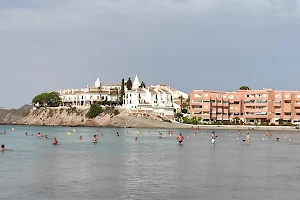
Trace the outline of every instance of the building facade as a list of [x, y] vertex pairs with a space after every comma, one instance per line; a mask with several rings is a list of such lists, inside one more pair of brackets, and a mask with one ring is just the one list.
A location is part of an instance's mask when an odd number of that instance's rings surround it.
[[94, 86], [86, 86], [85, 88], [79, 89], [68, 89], [59, 91], [60, 96], [62, 100], [62, 106], [72, 106], [83, 107], [87, 107], [99, 101], [116, 101], [118, 100], [120, 96], [121, 84], [106, 84], [102, 85], [99, 79], [99, 77], [95, 82]]
[[264, 89], [262, 90], [240, 90], [233, 92], [223, 92], [204, 90], [194, 90], [190, 95], [190, 114], [194, 117], [201, 117], [203, 122], [222, 121], [232, 121], [238, 119], [243, 121], [246, 123], [272, 123], [277, 124], [281, 122], [286, 123], [296, 123], [300, 122], [300, 91], [284, 91], [268, 89]]
[[136, 76], [133, 82], [131, 91], [125, 88], [125, 93], [123, 97], [123, 106], [128, 109], [134, 112], [144, 112], [153, 113], [173, 118], [174, 117], [175, 109], [172, 93], [168, 90], [159, 86], [151, 86], [141, 87], [141, 83], [139, 81], [138, 77]]

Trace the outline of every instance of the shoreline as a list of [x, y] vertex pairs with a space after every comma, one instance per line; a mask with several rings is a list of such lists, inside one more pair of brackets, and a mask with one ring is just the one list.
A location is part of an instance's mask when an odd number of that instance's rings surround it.
[[[287, 131], [300, 132], [300, 129], [296, 129], [296, 127], [294, 126], [260, 126], [244, 125], [246, 126], [240, 125], [193, 125], [189, 124], [173, 123], [164, 124], [164, 126], [129, 126], [125, 127], [117, 126], [94, 126], [78, 124], [79, 125], [44, 125], [32, 124], [12, 123], [0, 123], [1, 126], [31, 126], [52, 127], [67, 127], [88, 128], [115, 128], [126, 129], [126, 128], [130, 129], [134, 128], [149, 129], [189, 129], [197, 131], [198, 130], [239, 130], [260, 131]], [[166, 127], [165, 125], [170, 125], [170, 127]]]

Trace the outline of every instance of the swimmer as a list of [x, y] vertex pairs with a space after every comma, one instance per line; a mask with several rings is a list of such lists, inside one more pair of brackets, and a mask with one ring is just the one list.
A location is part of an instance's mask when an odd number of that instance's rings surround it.
[[198, 133], [194, 133], [194, 136], [198, 135], [196, 134]]
[[135, 141], [138, 141], [138, 138], [136, 136]]
[[250, 136], [248, 131], [246, 134], [246, 144], [249, 145], [250, 143]]
[[216, 136], [215, 135], [215, 131], [212, 131], [211, 137], [212, 143], [213, 144], [215, 144], [215, 140]]
[[38, 138], [43, 137], [43, 135], [39, 133], [38, 133], [37, 137], [40, 137]]
[[280, 139], [281, 138], [276, 138], [276, 141], [279, 141]]
[[117, 131], [117, 137], [119, 137], [119, 133]]
[[183, 143], [184, 138], [181, 133], [180, 133], [178, 137], [177, 138], [178, 143], [181, 144]]
[[30, 136], [35, 136], [33, 134]]
[[26, 131], [25, 136], [28, 136], [27, 132]]
[[93, 142], [93, 143], [97, 143], [97, 135], [94, 135]]
[[56, 140], [56, 136], [55, 138], [54, 136], [52, 144], [55, 145], [59, 144], [58, 143], [57, 138]]
[[79, 139], [82, 140], [82, 136], [80, 136]]
[[45, 134], [45, 140], [49, 139], [48, 138], [47, 134], [46, 136]]
[[162, 133], [159, 133], [159, 138], [162, 138], [163, 137]]
[[3, 151], [5, 150], [5, 145], [3, 144], [2, 143], [1, 148], [0, 150]]

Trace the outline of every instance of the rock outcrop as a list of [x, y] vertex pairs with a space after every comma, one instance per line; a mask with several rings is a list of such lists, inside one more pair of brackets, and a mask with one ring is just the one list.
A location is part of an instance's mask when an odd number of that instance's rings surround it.
[[68, 108], [42, 108], [35, 110], [30, 107], [22, 107], [22, 109], [6, 111], [0, 112], [0, 122], [7, 124], [37, 125], [54, 126], [80, 126], [97, 127], [101, 127], [140, 128], [187, 128], [187, 126], [185, 125], [175, 123], [167, 122], [168, 120], [158, 116], [149, 114], [137, 114], [129, 113], [124, 110], [120, 110], [120, 112], [118, 115], [108, 114], [103, 113], [93, 119], [86, 118], [86, 115], [89, 109]]

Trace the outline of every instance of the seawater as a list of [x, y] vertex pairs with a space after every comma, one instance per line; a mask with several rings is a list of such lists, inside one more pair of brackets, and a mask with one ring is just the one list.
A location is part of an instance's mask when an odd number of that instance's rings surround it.
[[[245, 145], [245, 131], [241, 138], [237, 139], [238, 131], [230, 130], [216, 130], [217, 139], [215, 145], [211, 145], [210, 130], [175, 130], [173, 135], [169, 137], [168, 130], [158, 129], [126, 129], [106, 128], [77, 128], [75, 133], [71, 127], [1, 126], [0, 131], [7, 131], [9, 135], [0, 135], [0, 144], [6, 144], [7, 150], [0, 153], [0, 200], [30, 200], [34, 199], [41, 200], [59, 199], [64, 200], [105, 199], [113, 200], [138, 199], [180, 200], [185, 199], [194, 200], [241, 199], [246, 200], [259, 199], [266, 200], [299, 199], [300, 195], [300, 147], [299, 149], [300, 135], [294, 132], [273, 132], [272, 138], [263, 140], [263, 131], [250, 131], [251, 142], [249, 146]], [[181, 132], [185, 137], [183, 145], [177, 145], [176, 136]], [[99, 139], [97, 145], [92, 143], [96, 129], [100, 130]], [[48, 140], [36, 138], [38, 132], [48, 135]], [[57, 137], [59, 144], [55, 146], [51, 145], [53, 137]], [[162, 131], [166, 138], [158, 139], [158, 131]], [[277, 137], [281, 138], [279, 142], [274, 141]], [[78, 140], [81, 134], [84, 140]], [[134, 141], [134, 137], [138, 137], [138, 142]], [[24, 137], [25, 131], [30, 136]], [[141, 133], [142, 137], [138, 136], [137, 131]], [[116, 137], [118, 131], [120, 136]], [[193, 136], [196, 131], [197, 136]]]

